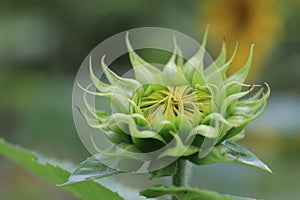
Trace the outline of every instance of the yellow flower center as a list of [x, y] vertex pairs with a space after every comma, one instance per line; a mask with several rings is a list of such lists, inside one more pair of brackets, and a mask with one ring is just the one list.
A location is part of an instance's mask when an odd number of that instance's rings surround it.
[[148, 121], [152, 121], [154, 118], [163, 116], [163, 119], [169, 120], [173, 119], [180, 114], [184, 114], [192, 121], [196, 108], [202, 114], [210, 105], [210, 95], [206, 92], [202, 90], [198, 89], [194, 89], [191, 87], [186, 85], [184, 86], [170, 87], [158, 86], [159, 88], [150, 92], [146, 90], [141, 97], [136, 99], [137, 104], [145, 117]]

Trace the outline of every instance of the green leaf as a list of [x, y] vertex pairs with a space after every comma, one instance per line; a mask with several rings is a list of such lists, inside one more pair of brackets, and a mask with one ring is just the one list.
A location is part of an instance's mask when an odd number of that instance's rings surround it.
[[210, 151], [210, 153], [209, 154], [202, 158], [200, 158], [198, 154], [193, 155], [189, 157], [189, 160], [195, 164], [200, 165], [204, 165], [211, 164], [219, 162], [227, 162], [232, 161], [235, 159], [228, 158], [225, 154], [229, 152], [229, 150], [225, 145], [221, 144], [216, 146]]
[[199, 156], [197, 155], [190, 156], [189, 159], [192, 162], [198, 165], [203, 165], [210, 164], [218, 162], [228, 162], [233, 161], [239, 164], [241, 164], [253, 167], [272, 173], [271, 169], [264, 163], [260, 160], [252, 153], [248, 150], [243, 147], [232, 141], [224, 141], [219, 145], [215, 146], [210, 153], [203, 158], [199, 158]]
[[253, 167], [272, 173], [272, 171], [265, 163], [260, 160], [251, 152], [245, 148], [232, 141], [224, 141], [223, 144], [225, 146], [229, 149], [229, 152], [225, 155], [229, 158], [235, 159], [234, 160], [234, 162], [241, 164], [247, 165]]
[[154, 198], [159, 197], [165, 195], [172, 195], [176, 196], [179, 200], [231, 200], [253, 200], [255, 199], [248, 198], [238, 197], [227, 195], [218, 194], [218, 193], [210, 191], [187, 187], [168, 187], [160, 185], [156, 185], [158, 186], [153, 186], [144, 190], [142, 190], [139, 194], [148, 198]]
[[[61, 184], [65, 182], [68, 178], [72, 172], [74, 168], [73, 164], [68, 163], [64, 162], [59, 162], [49, 158], [45, 157], [40, 154], [12, 145], [6, 142], [2, 139], [0, 139], [0, 153], [6, 157], [20, 165], [40, 177], [44, 180], [52, 184]], [[122, 200], [122, 198], [116, 193], [109, 190], [98, 183], [91, 181], [87, 181], [61, 187], [60, 188], [68, 192], [81, 199], [86, 200], [97, 200], [101, 198], [107, 199], [118, 200]]]
[[121, 171], [111, 168], [101, 163], [97, 157], [97, 155], [94, 155], [83, 162], [78, 166], [68, 179], [67, 182], [59, 186], [64, 186], [76, 183], [90, 180], [95, 179], [97, 179], [122, 173]]

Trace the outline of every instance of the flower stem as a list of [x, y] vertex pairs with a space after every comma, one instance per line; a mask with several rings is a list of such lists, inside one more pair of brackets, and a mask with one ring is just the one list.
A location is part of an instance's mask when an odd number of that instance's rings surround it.
[[[172, 181], [172, 185], [177, 187], [181, 187], [186, 186], [186, 160], [184, 159], [180, 158], [175, 162], [177, 162], [174, 175], [173, 174]], [[173, 195], [172, 200], [179, 200], [174, 196]]]

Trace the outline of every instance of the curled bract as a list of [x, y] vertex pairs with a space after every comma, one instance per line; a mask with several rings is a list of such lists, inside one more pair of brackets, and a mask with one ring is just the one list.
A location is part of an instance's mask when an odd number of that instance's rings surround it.
[[[207, 35], [206, 31], [201, 47], [198, 52], [188, 60], [184, 62], [181, 56], [181, 51], [175, 42], [173, 54], [162, 70], [147, 62], [134, 51], [129, 41], [129, 35], [126, 36], [126, 42], [129, 52], [129, 56], [135, 75], [135, 79], [120, 77], [105, 64], [105, 56], [102, 57], [101, 64], [108, 83], [103, 82], [96, 77], [92, 66], [91, 57], [89, 62], [91, 80], [97, 91], [90, 90], [91, 85], [87, 87], [79, 86], [84, 92], [84, 100], [87, 111], [81, 110], [82, 114], [90, 126], [101, 131], [115, 146], [108, 151], [104, 151], [97, 147], [93, 137], [91, 139], [98, 152], [106, 159], [111, 158], [110, 162], [117, 160], [115, 167], [120, 168], [124, 160], [134, 161], [136, 167], [131, 166], [129, 170], [137, 170], [145, 162], [153, 162], [150, 166], [159, 165], [159, 160], [173, 158], [184, 157], [197, 164], [202, 164], [217, 152], [224, 157], [223, 161], [238, 160], [228, 156], [228, 151], [233, 152], [232, 148], [226, 150], [226, 144], [240, 138], [247, 124], [262, 115], [266, 107], [266, 102], [270, 94], [270, 89], [268, 85], [249, 85], [245, 83], [252, 61], [254, 45], [251, 46], [248, 61], [240, 70], [228, 77], [225, 73], [234, 59], [237, 47], [230, 59], [226, 62], [226, 46], [224, 42], [219, 57], [207, 67], [204, 67], [204, 55]], [[99, 111], [88, 104], [87, 95], [109, 98], [114, 112]], [[225, 148], [220, 148], [221, 144]]]

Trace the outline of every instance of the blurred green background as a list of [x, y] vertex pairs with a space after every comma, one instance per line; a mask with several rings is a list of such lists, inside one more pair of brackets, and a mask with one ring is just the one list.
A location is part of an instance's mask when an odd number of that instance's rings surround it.
[[[213, 165], [205, 167], [193, 167], [190, 184], [195, 187], [205, 188], [225, 193], [268, 199], [278, 199], [297, 200], [300, 196], [300, 127], [299, 123], [300, 115], [300, 37], [300, 2], [296, 0], [279, 1], [275, 0], [254, 1], [250, 0], [233, 0], [173, 1], [107, 0], [68, 1], [64, 0], [41, 1], [1, 0], [0, 8], [0, 136], [9, 141], [60, 159], [67, 159], [78, 163], [90, 155], [81, 143], [74, 126], [72, 116], [72, 89], [77, 70], [85, 57], [95, 46], [110, 36], [132, 28], [147, 26], [155, 26], [173, 29], [186, 34], [200, 41], [206, 25], [210, 24], [208, 51], [214, 59], [221, 47], [223, 36], [227, 43], [230, 56], [236, 41], [239, 41], [238, 59], [232, 66], [231, 73], [243, 64], [249, 52], [250, 43], [256, 44], [253, 68], [248, 82], [268, 82], [273, 90], [265, 115], [248, 127], [246, 139], [241, 142], [274, 169], [274, 175], [230, 163]], [[51, 200], [56, 199], [70, 200], [74, 198], [54, 187], [47, 184], [0, 156], [0, 200], [37, 199]], [[137, 199], [126, 188], [130, 186], [137, 187], [152, 184], [146, 180], [147, 176], [132, 175], [130, 181], [123, 175], [107, 180], [107, 184], [114, 185], [115, 182], [124, 182], [127, 186], [124, 190], [129, 199]], [[122, 65], [121, 71], [131, 66]], [[158, 181], [168, 182], [168, 180], [162, 179]]]

